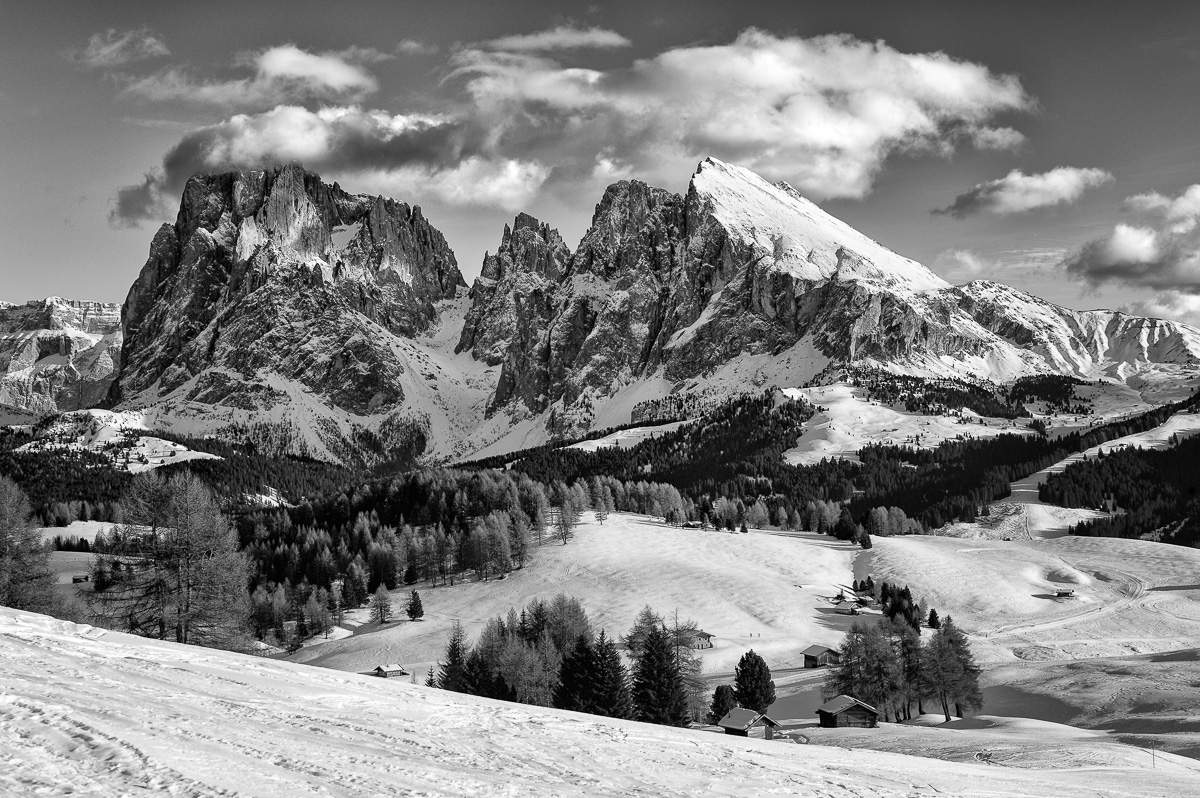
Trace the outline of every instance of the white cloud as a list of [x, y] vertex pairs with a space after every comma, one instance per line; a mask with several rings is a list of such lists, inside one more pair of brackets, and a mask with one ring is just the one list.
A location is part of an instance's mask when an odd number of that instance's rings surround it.
[[951, 153], [959, 140], [1012, 141], [1015, 135], [989, 125], [998, 113], [1031, 109], [1032, 103], [1015, 77], [993, 74], [983, 66], [954, 59], [941, 53], [906, 55], [881, 42], [866, 43], [849, 36], [785, 37], [750, 28], [729, 44], [680, 47], [620, 69], [608, 71], [564, 66], [542, 54], [469, 48], [454, 53], [452, 78], [461, 79], [474, 104], [472, 114], [491, 129], [498, 147], [568, 163], [580, 173], [604, 149], [648, 179], [676, 179], [704, 156], [712, 155], [744, 165], [774, 180], [782, 179], [818, 197], [860, 197], [866, 195], [887, 157], [896, 152]]
[[509, 211], [521, 210], [532, 201], [548, 177], [550, 170], [542, 164], [508, 159], [490, 160], [471, 156], [449, 170], [417, 166], [387, 171], [363, 172], [356, 175], [356, 185], [363, 185], [367, 190], [393, 196], [433, 196], [449, 205], [464, 207], [497, 207]]
[[994, 272], [996, 267], [995, 263], [968, 249], [952, 248], [939, 253], [932, 264], [932, 268], [944, 278], [953, 283], [959, 283], [973, 280]]
[[1122, 311], [1135, 315], [1172, 320], [1200, 327], [1200, 295], [1175, 291], [1164, 291], [1147, 299], [1129, 303], [1121, 307]]
[[121, 93], [123, 97], [162, 102], [173, 102], [224, 107], [263, 107], [300, 100], [359, 99], [377, 90], [377, 81], [360, 63], [373, 60], [378, 52], [369, 48], [314, 54], [290, 44], [274, 47], [252, 54], [245, 59], [255, 72], [249, 77], [224, 81], [197, 81], [181, 68], [172, 67], [142, 78], [128, 78]]
[[404, 39], [399, 42], [396, 47], [396, 52], [403, 55], [422, 56], [429, 55], [433, 55], [439, 52], [439, 47], [435, 44], [427, 43], [411, 39]]
[[999, 151], [1015, 149], [1024, 143], [1026, 139], [1024, 135], [1011, 127], [993, 128], [984, 127], [971, 130], [970, 135], [973, 144], [977, 149]]
[[1109, 234], [1091, 241], [1066, 258], [1062, 264], [1071, 275], [1093, 286], [1111, 283], [1165, 290], [1200, 291], [1200, 184], [1189, 187], [1177, 197], [1172, 198], [1153, 192], [1133, 196], [1126, 200], [1125, 207], [1135, 223], [1119, 222]]
[[1010, 215], [1077, 201], [1086, 190], [1100, 186], [1113, 180], [1111, 173], [1100, 169], [1090, 168], [1059, 167], [1044, 173], [1028, 175], [1015, 169], [1002, 178], [978, 184], [957, 197], [951, 205], [934, 212], [961, 218], [984, 212], [1002, 215]]
[[558, 50], [583, 49], [609, 49], [631, 46], [630, 40], [614, 31], [593, 27], [587, 29], [570, 26], [559, 26], [555, 28], [528, 34], [506, 36], [484, 42], [482, 46], [495, 50], [514, 52], [544, 52]]
[[162, 40], [147, 27], [121, 32], [111, 28], [102, 33], [93, 33], [84, 49], [69, 54], [72, 60], [91, 68], [109, 68], [151, 58], [169, 55], [170, 51]]

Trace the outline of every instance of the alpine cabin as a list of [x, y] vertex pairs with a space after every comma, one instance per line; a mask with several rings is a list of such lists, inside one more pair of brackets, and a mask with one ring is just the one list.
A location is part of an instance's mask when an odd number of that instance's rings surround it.
[[774, 732], [780, 725], [765, 714], [742, 708], [734, 708], [716, 724], [723, 729], [725, 734], [746, 737], [752, 737], [770, 740], [774, 739]]
[[878, 710], [848, 695], [839, 695], [817, 709], [820, 726], [824, 728], [843, 728], [847, 727], [868, 728], [875, 728], [878, 724]]
[[840, 664], [840, 653], [836, 650], [824, 646], [816, 645], [811, 645], [802, 652], [804, 660], [804, 668], [813, 668]]

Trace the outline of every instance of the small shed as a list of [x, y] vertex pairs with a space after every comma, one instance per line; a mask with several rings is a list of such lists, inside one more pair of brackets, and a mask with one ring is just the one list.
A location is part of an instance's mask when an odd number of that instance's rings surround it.
[[859, 615], [860, 611], [857, 602], [847, 601], [841, 601], [835, 607], [836, 614], [851, 615]]
[[1075, 591], [1071, 588], [1061, 588], [1055, 590], [1054, 593], [1055, 598], [1071, 598], [1075, 597]]
[[779, 724], [770, 718], [764, 713], [759, 713], [749, 709], [734, 708], [716, 724], [723, 729], [725, 734], [737, 736], [762, 738], [769, 740], [774, 739], [774, 730], [779, 728]]
[[712, 639], [715, 636], [702, 630], [697, 630], [693, 637], [691, 647], [694, 649], [708, 649], [713, 647]]
[[687, 529], [699, 529], [703, 528], [703, 521], [690, 520], [692, 521], [686, 521], [682, 524], [682, 528]]
[[840, 664], [840, 655], [838, 651], [825, 646], [813, 645], [803, 650], [804, 664], [804, 668], [813, 668]]
[[375, 676], [383, 678], [401, 677], [411, 675], [399, 664], [384, 664], [376, 667], [372, 673]]
[[827, 702], [817, 709], [820, 726], [826, 728], [852, 727], [865, 728], [875, 728], [878, 724], [878, 711], [873, 707], [845, 694], [836, 697]]
[[72, 583], [82, 583], [90, 581], [90, 574], [77, 574], [72, 576]]

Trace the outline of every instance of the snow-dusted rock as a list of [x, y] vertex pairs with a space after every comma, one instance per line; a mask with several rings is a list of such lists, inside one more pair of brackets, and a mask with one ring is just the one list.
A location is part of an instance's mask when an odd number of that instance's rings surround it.
[[40, 414], [92, 406], [104, 398], [114, 378], [121, 349], [120, 306], [113, 303], [86, 302], [52, 297], [20, 305], [4, 303], [0, 308], [0, 403]]

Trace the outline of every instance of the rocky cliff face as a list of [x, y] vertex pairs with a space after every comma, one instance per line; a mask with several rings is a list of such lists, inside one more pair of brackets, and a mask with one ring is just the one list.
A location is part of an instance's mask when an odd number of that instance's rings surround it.
[[400, 426], [407, 435], [425, 436], [420, 417], [406, 402], [406, 387], [415, 377], [403, 351], [406, 341], [439, 323], [438, 301], [454, 298], [466, 286], [444, 238], [414, 207], [385, 198], [350, 194], [293, 164], [275, 169], [193, 177], [186, 186], [175, 225], [164, 225], [154, 237], [148, 259], [124, 304], [122, 325], [125, 338], [120, 377], [110, 393], [113, 400], [140, 407], [166, 405], [225, 416], [238, 427], [269, 421], [275, 428], [266, 433], [282, 449], [335, 457], [361, 432], [377, 433]]
[[26, 410], [39, 415], [94, 406], [105, 397], [114, 378], [121, 350], [120, 304], [88, 302], [51, 297], [19, 306], [0, 302], [0, 404]]
[[[994, 282], [952, 287], [924, 266], [891, 251], [819, 209], [786, 184], [770, 184], [747, 170], [709, 159], [699, 165], [685, 198], [632, 180], [611, 185], [597, 209], [590, 229], [563, 269], [563, 280], [504, 284], [506, 307], [535, 304], [541, 312], [523, 316], [520, 336], [497, 334], [484, 354], [464, 335], [462, 347], [503, 366], [488, 408], [523, 415], [549, 412], [548, 422], [560, 432], [577, 432], [595, 423], [595, 405], [627, 393], [702, 390], [719, 383], [724, 391], [757, 386], [773, 380], [806, 381], [833, 363], [879, 365], [910, 373], [1006, 380], [1024, 373], [1055, 372], [1091, 377], [1170, 379], [1182, 371], [1194, 375], [1200, 363], [1200, 332], [1183, 325], [1107, 312], [1072, 312]], [[473, 314], [481, 314], [493, 283], [482, 280], [473, 291]]]

